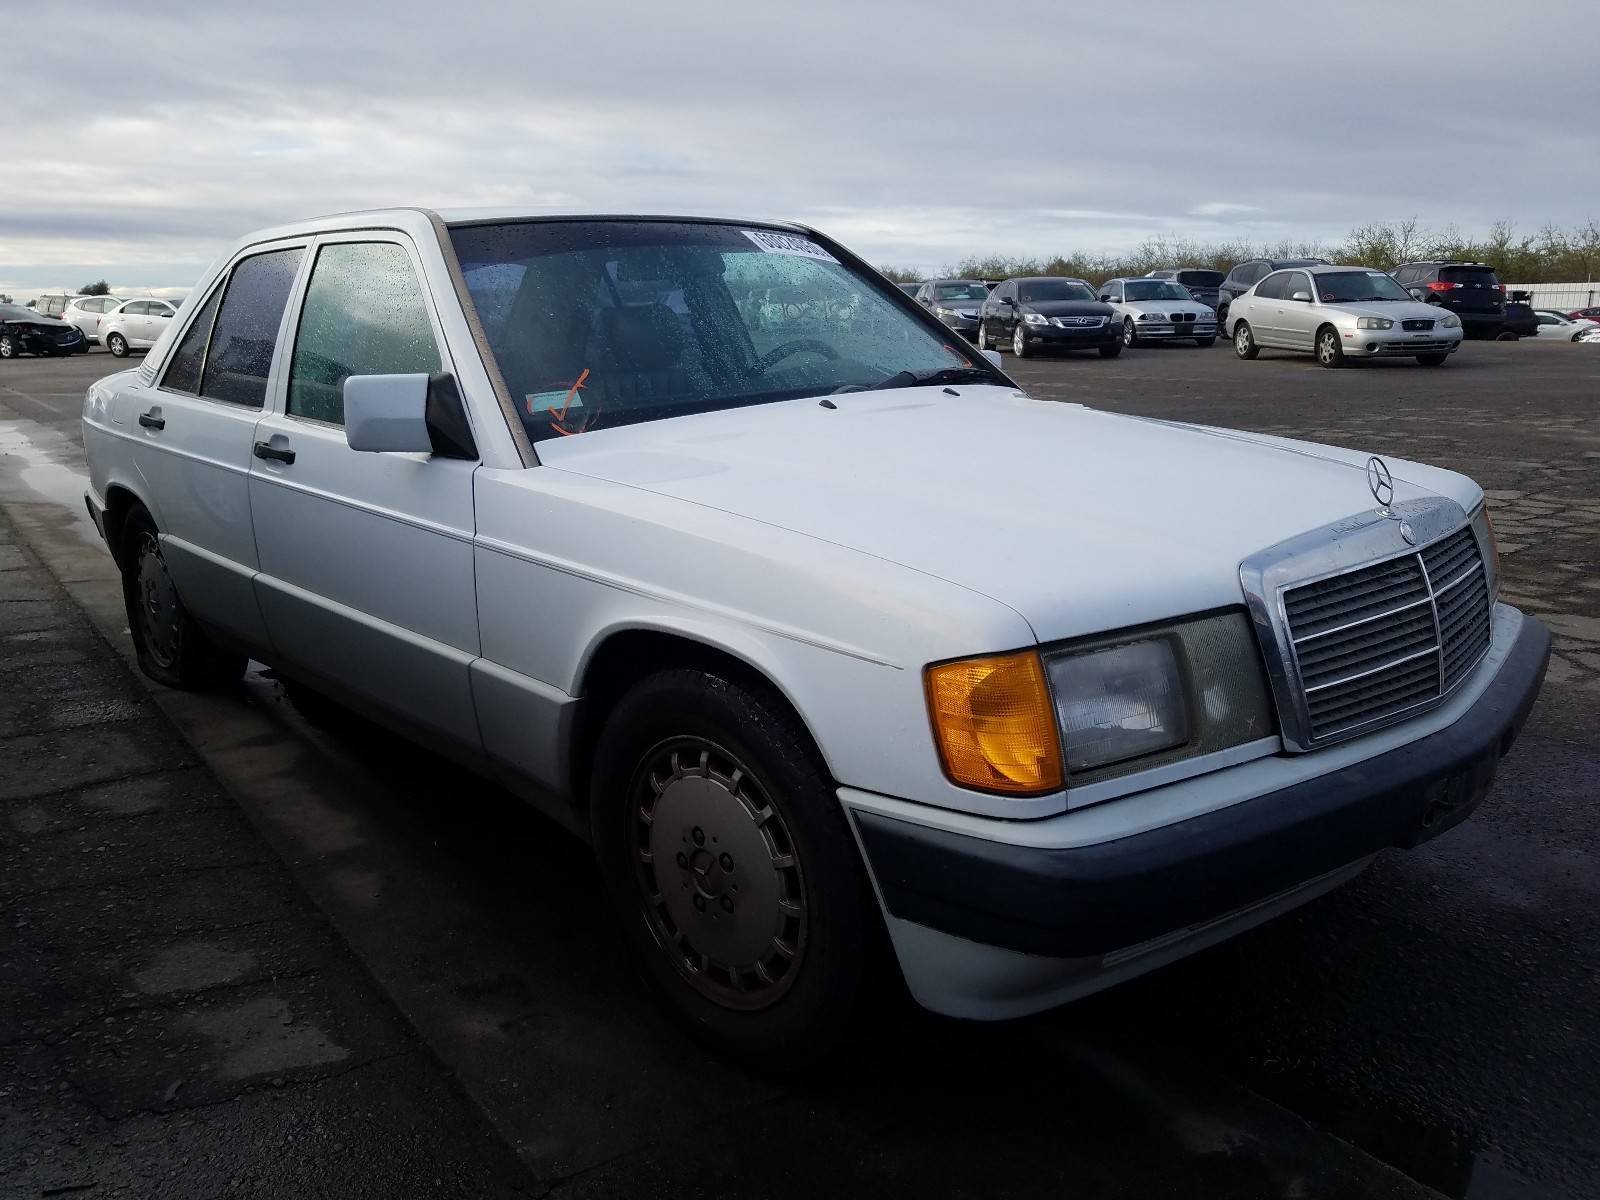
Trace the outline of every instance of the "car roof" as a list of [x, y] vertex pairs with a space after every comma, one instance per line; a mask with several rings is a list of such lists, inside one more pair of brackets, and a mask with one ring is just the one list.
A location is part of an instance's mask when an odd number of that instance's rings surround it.
[[965, 278], [951, 277], [923, 281], [924, 283], [933, 284], [962, 283], [983, 285], [983, 281], [975, 278]]
[[1060, 280], [1087, 284], [1087, 280], [1077, 277], [1052, 275], [1044, 276], [1014, 277], [1003, 282], [1035, 282]]

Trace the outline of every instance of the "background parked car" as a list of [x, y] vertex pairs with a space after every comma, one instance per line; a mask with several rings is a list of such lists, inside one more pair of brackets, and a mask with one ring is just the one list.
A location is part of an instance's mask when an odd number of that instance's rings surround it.
[[922, 284], [915, 282], [902, 282], [895, 285], [907, 294], [914, 297]]
[[979, 320], [979, 309], [990, 293], [981, 280], [959, 279], [945, 279], [924, 282], [915, 295], [918, 302], [929, 308], [942, 323], [970, 338], [975, 338]]
[[125, 357], [131, 349], [142, 348], [146, 349], [154, 345], [177, 310], [177, 304], [157, 299], [140, 299], [122, 302], [100, 319], [99, 334], [102, 341], [114, 356]]
[[1311, 352], [1324, 367], [1341, 367], [1349, 357], [1415, 357], [1420, 366], [1441, 366], [1460, 345], [1463, 338], [1460, 317], [1415, 300], [1386, 272], [1364, 267], [1318, 265], [1275, 272], [1231, 304], [1229, 330], [1238, 357], [1253, 360], [1262, 347]]
[[1114, 278], [1101, 285], [1099, 299], [1111, 305], [1122, 329], [1122, 342], [1125, 347], [1135, 347], [1147, 341], [1193, 340], [1202, 347], [1214, 345], [1217, 332], [1216, 314], [1210, 306], [1193, 298], [1181, 283], [1169, 279], [1147, 278]]
[[1223, 272], [1198, 268], [1176, 268], [1151, 271], [1147, 277], [1172, 280], [1183, 286], [1194, 299], [1209, 306], [1214, 310], [1218, 307], [1220, 296], [1219, 288], [1226, 276]]
[[67, 293], [58, 294], [43, 294], [36, 298], [29, 306], [33, 311], [42, 315], [61, 317], [63, 313], [75, 296]]
[[1570, 312], [1565, 315], [1574, 320], [1586, 319], [1591, 320], [1600, 321], [1600, 306], [1593, 306]]
[[1110, 305], [1099, 301], [1096, 292], [1085, 280], [1061, 277], [1035, 277], [1002, 281], [981, 305], [977, 342], [981, 350], [993, 349], [999, 342], [1024, 359], [1041, 347], [1064, 349], [1097, 349], [1102, 357], [1116, 357], [1122, 350], [1121, 331]]
[[1600, 338], [1600, 321], [1585, 319], [1576, 320], [1556, 310], [1534, 310], [1538, 323], [1536, 333], [1540, 338], [1561, 339], [1576, 342]]
[[1217, 308], [1219, 326], [1226, 330], [1228, 326], [1228, 312], [1231, 302], [1276, 270], [1292, 267], [1301, 267], [1326, 264], [1324, 259], [1295, 258], [1291, 259], [1263, 259], [1247, 260], [1235, 265], [1218, 285], [1219, 294]]
[[1504, 307], [1504, 323], [1500, 332], [1497, 336], [1497, 340], [1514, 341], [1522, 337], [1537, 336], [1539, 329], [1539, 323], [1537, 315], [1526, 300], [1526, 293], [1517, 293], [1522, 299], [1508, 300]]
[[1493, 267], [1483, 263], [1439, 261], [1406, 263], [1395, 269], [1393, 276], [1414, 298], [1456, 313], [1468, 337], [1495, 339], [1504, 327], [1506, 287], [1498, 281]]
[[19, 305], [0, 304], [0, 359], [11, 359], [23, 353], [54, 356], [76, 354], [87, 345], [84, 335], [73, 325]]
[[103, 316], [124, 302], [126, 298], [109, 295], [96, 296], [76, 296], [71, 299], [59, 317], [72, 324], [82, 332], [89, 343], [99, 343], [98, 327]]

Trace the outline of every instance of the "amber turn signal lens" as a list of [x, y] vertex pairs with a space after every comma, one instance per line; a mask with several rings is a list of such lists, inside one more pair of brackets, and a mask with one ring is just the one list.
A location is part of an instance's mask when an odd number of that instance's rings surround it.
[[1036, 794], [1060, 789], [1063, 782], [1059, 736], [1042, 665], [1036, 652], [1028, 651], [1010, 655], [960, 661], [927, 668], [925, 682], [931, 719], [946, 775], [959, 785], [990, 791], [1018, 794]]

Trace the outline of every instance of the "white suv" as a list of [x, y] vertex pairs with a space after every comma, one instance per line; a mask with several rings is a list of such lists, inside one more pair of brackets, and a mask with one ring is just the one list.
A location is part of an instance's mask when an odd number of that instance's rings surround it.
[[131, 349], [153, 347], [170, 326], [179, 308], [175, 303], [154, 298], [123, 301], [116, 305], [99, 320], [97, 331], [99, 338], [115, 357], [126, 357]]
[[97, 382], [83, 407], [92, 514], [123, 572], [131, 633], [144, 671], [179, 688], [236, 681], [251, 655], [507, 784], [593, 846], [604, 890], [646, 977], [689, 1029], [758, 1064], [808, 1059], [859, 1034], [894, 971], [934, 1011], [984, 1020], [1035, 1012], [1140, 973], [1269, 918], [1351, 878], [1386, 848], [1416, 846], [1465, 818], [1483, 798], [1539, 691], [1551, 640], [1543, 625], [1502, 604], [1483, 492], [1463, 475], [1409, 462], [1036, 400], [845, 248], [805, 227], [697, 218], [591, 218], [392, 210], [306, 221], [247, 236], [217, 262], [140, 367]]
[[80, 296], [72, 298], [61, 313], [59, 318], [72, 324], [82, 332], [89, 343], [96, 343], [101, 341], [99, 327], [103, 317], [125, 301], [122, 297], [104, 295], [100, 296]]

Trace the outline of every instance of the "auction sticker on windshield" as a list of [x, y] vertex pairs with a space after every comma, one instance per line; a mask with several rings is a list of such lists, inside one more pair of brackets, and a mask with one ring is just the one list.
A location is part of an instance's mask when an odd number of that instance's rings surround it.
[[759, 248], [768, 253], [786, 254], [833, 262], [838, 260], [816, 243], [802, 236], [767, 230], [756, 230], [744, 229], [743, 234]]

